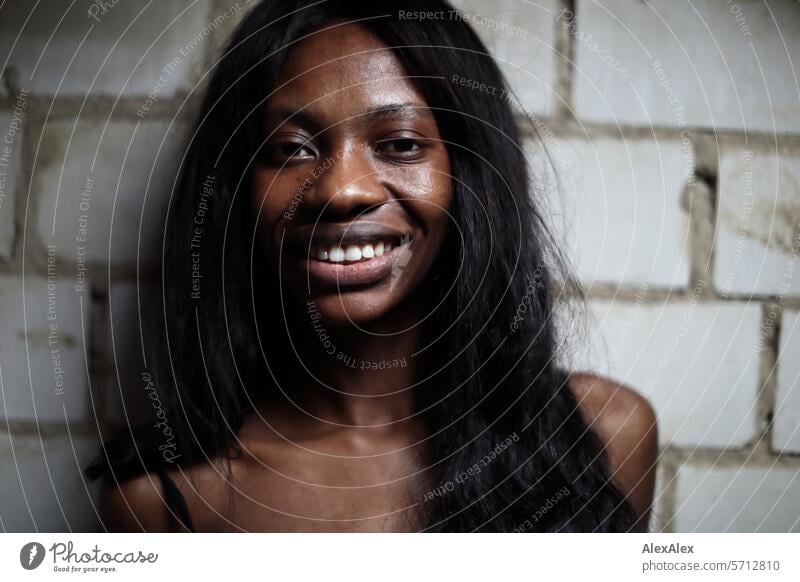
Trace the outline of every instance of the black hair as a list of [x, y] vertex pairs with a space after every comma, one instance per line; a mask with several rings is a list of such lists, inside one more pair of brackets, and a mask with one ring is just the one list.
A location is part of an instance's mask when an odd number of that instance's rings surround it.
[[[441, 305], [431, 316], [440, 335], [427, 353], [428, 377], [417, 404], [430, 430], [426, 460], [435, 472], [435, 488], [424, 506], [424, 531], [514, 531], [522, 528], [534, 531], [629, 531], [640, 527], [630, 505], [611, 480], [602, 445], [582, 417], [559, 364], [559, 340], [555, 318], [560, 290], [573, 283], [546, 226], [534, 178], [529, 176], [518, 119], [510, 102], [495, 92], [475, 90], [453, 79], [474, 79], [508, 95], [508, 84], [479, 37], [448, 3], [436, 0], [343, 1], [268, 0], [257, 5], [244, 19], [213, 68], [167, 215], [162, 263], [162, 340], [151, 353], [153, 375], [175, 439], [177, 457], [170, 465], [190, 466], [220, 456], [237, 455], [236, 435], [252, 407], [254, 393], [274, 381], [287, 354], [281, 341], [283, 320], [274, 310], [275, 283], [254, 237], [256, 219], [248, 197], [250, 169], [264, 134], [259, 113], [290, 50], [310, 30], [355, 21], [391, 48], [433, 111], [451, 160], [455, 227], [448, 229], [435, 272]], [[165, 468], [161, 434], [150, 426], [126, 429], [109, 441], [86, 475], [113, 483]], [[200, 196], [208, 186], [214, 187], [202, 229], [203, 292], [192, 300], [192, 234]], [[400, 13], [443, 11], [446, 17], [417, 21], [401, 18]]]

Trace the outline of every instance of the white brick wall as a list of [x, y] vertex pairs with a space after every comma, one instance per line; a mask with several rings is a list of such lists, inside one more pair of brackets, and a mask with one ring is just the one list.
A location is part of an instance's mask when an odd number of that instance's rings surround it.
[[725, 448], [742, 447], [754, 437], [758, 380], [760, 306], [752, 305], [682, 301], [633, 304], [621, 301], [593, 301], [589, 319], [588, 335], [578, 338], [580, 349], [576, 367], [604, 372], [611, 377], [635, 388], [647, 396], [658, 414], [660, 442], [662, 446]]
[[743, 294], [800, 295], [800, 267], [796, 266], [800, 250], [800, 149], [781, 148], [778, 152], [764, 148], [753, 148], [738, 145], [722, 147], [719, 164], [719, 196], [717, 222], [716, 257], [714, 279], [715, 285], [723, 294]]
[[777, 390], [772, 441], [773, 448], [779, 451], [794, 453], [800, 453], [800, 311], [788, 311], [783, 314], [780, 330], [779, 359], [777, 375]]
[[[561, 182], [560, 187], [548, 189], [549, 217], [561, 240], [566, 240], [579, 277], [586, 284], [618, 283], [636, 284], [646, 280], [653, 286], [684, 288], [688, 281], [688, 219], [681, 207], [681, 193], [692, 174], [693, 160], [691, 146], [687, 150], [679, 140], [555, 138], [542, 141], [550, 154]], [[541, 158], [541, 145], [538, 141], [529, 147], [530, 157]], [[541, 159], [534, 163], [534, 182], [543, 171]]]
[[[113, 264], [133, 264], [140, 254], [145, 261], [160, 256], [162, 234], [167, 202], [174, 184], [183, 138], [178, 124], [167, 134], [170, 121], [116, 121], [80, 119], [76, 124], [72, 121], [61, 121], [48, 124], [44, 131], [43, 150], [50, 152], [38, 163], [34, 176], [35, 189], [38, 195], [38, 232], [42, 242], [56, 244], [58, 256], [74, 260], [77, 254], [76, 243], [83, 214], [89, 218], [86, 233], [86, 261], [107, 262], [110, 256]], [[85, 192], [89, 194], [88, 205], [83, 204]]]
[[[22, 278], [0, 278], [0, 318], [3, 322], [0, 333], [0, 362], [2, 366], [3, 400], [0, 404], [0, 416], [10, 419], [46, 423], [76, 422], [87, 418], [91, 407], [88, 388], [86, 354], [88, 350], [89, 307], [84, 297], [83, 309], [71, 283], [58, 279], [53, 285], [45, 277], [27, 276], [23, 284]], [[62, 267], [56, 262], [56, 274], [62, 273]]]
[[551, 114], [559, 101], [556, 80], [555, 29], [554, 24], [559, 9], [557, 0], [545, 0], [534, 2], [521, 2], [517, 0], [457, 0], [452, 3], [457, 9], [461, 10], [488, 48], [509, 80], [512, 89], [522, 100], [522, 106], [529, 111], [542, 114]]
[[721, 468], [711, 466], [683, 467], [678, 471], [676, 511], [674, 530], [682, 532], [800, 532], [800, 506], [796, 503], [800, 495], [800, 473], [797, 468], [786, 468], [781, 466]]
[[0, 23], [0, 56], [9, 58], [9, 66], [18, 69], [21, 84], [36, 93], [67, 95], [82, 95], [90, 89], [93, 94], [112, 95], [126, 94], [148, 95], [156, 86], [160, 97], [168, 98], [179, 89], [189, 89], [196, 83], [198, 63], [203, 61], [202, 45], [196, 50], [187, 45], [208, 23], [208, 1], [172, 0], [168, 2], [117, 2], [105, 13], [92, 18], [87, 10], [95, 3], [90, 0], [79, 0], [72, 4], [40, 4], [27, 23], [28, 11], [5, 7]]
[[[771, 132], [800, 132], [800, 118], [797, 114], [798, 92], [792, 71], [800, 57], [800, 5], [790, 1], [765, 3], [758, 0], [737, 0], [736, 4], [741, 10], [739, 20], [728, 2], [716, 0], [696, 0], [689, 5], [671, 0], [651, 0], [647, 2], [631, 2], [627, 0], [577, 0], [578, 32], [575, 43], [575, 109], [580, 118], [591, 122], [680, 127], [684, 126]], [[621, 64], [616, 68], [606, 64], [609, 58]], [[628, 71], [627, 77], [619, 73], [619, 68]]]

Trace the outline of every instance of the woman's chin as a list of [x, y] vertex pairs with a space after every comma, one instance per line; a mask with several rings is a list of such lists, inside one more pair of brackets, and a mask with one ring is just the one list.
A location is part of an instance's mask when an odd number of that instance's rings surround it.
[[309, 317], [331, 328], [341, 327], [366, 326], [380, 320], [390, 313], [398, 301], [391, 291], [384, 289], [369, 289], [356, 291], [341, 291], [330, 293], [306, 295], [306, 304], [305, 308]]

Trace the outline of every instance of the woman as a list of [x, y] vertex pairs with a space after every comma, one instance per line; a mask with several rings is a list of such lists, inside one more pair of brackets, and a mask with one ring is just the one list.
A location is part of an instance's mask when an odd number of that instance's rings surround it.
[[[529, 187], [520, 138], [501, 73], [474, 32], [444, 1], [363, 2], [282, 0], [261, 3], [243, 21], [215, 69], [182, 167], [165, 234], [163, 345], [153, 353], [152, 389], [159, 392], [159, 429], [151, 423], [113, 439], [87, 474], [106, 477], [102, 503], [104, 525], [111, 530], [200, 531], [625, 531], [645, 529], [652, 495], [657, 433], [652, 408], [635, 392], [595, 376], [562, 374], [554, 320], [556, 283], [567, 281]], [[412, 19], [416, 11], [440, 13], [438, 18]], [[474, 80], [496, 90], [481, 90], [460, 79]]]

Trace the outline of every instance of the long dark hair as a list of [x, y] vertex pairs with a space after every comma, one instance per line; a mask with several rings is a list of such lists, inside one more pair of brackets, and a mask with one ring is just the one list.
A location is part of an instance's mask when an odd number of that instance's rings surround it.
[[[571, 283], [537, 205], [537, 188], [530, 182], [517, 121], [506, 95], [509, 89], [499, 69], [474, 31], [446, 2], [426, 0], [368, 2], [337, 0], [271, 0], [260, 3], [245, 17], [214, 67], [171, 201], [164, 237], [161, 340], [152, 352], [152, 376], [175, 441], [172, 465], [164, 465], [163, 435], [151, 426], [126, 430], [105, 444], [103, 452], [86, 474], [116, 482], [178, 464], [184, 466], [238, 454], [236, 436], [251, 408], [254, 394], [275, 383], [287, 354], [281, 339], [285, 331], [274, 279], [264, 268], [254, 236], [256, 218], [248, 199], [250, 167], [264, 137], [259, 113], [291, 48], [313, 29], [356, 21], [391, 47], [433, 111], [451, 158], [454, 226], [448, 231], [435, 273], [440, 305], [431, 316], [437, 335], [425, 357], [427, 375], [416, 405], [430, 430], [425, 455], [437, 478], [423, 501], [426, 531], [626, 531], [638, 527], [630, 506], [614, 486], [599, 441], [581, 417], [565, 376], [557, 364], [559, 339], [554, 319], [558, 290]], [[201, 238], [202, 290], [193, 287], [195, 221], [201, 201], [205, 201]], [[403, 17], [415, 11], [442, 11], [444, 17], [421, 22]], [[475, 80], [497, 91], [477, 90], [459, 79]]]

